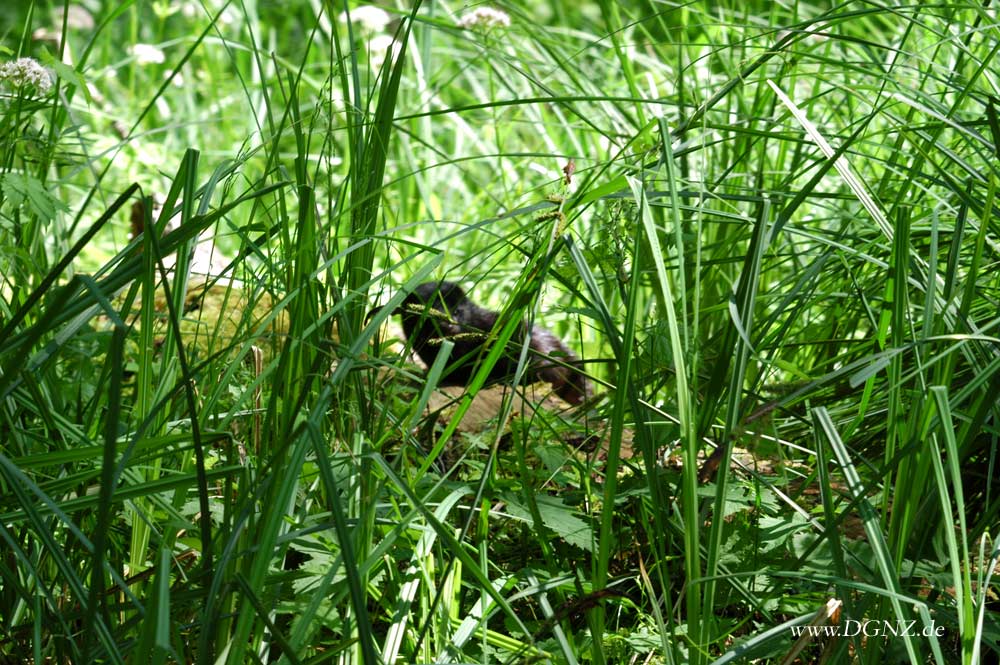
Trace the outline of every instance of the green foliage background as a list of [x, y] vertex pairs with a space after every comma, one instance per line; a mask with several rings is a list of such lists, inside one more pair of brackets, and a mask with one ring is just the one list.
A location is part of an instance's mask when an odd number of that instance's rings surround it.
[[[385, 25], [366, 26], [367, 8], [323, 2], [17, 2], [0, 7], [0, 61], [35, 57], [53, 79], [51, 92], [0, 80], [0, 540], [0, 656], [24, 662], [672, 662], [979, 662], [996, 649], [998, 369], [997, 184], [1000, 149], [995, 63], [1000, 23], [991, 3], [898, 6], [867, 3], [505, 3], [509, 26], [464, 27], [458, 22], [481, 7], [439, 1], [383, 6]], [[504, 317], [494, 336], [502, 346], [525, 318], [545, 323], [581, 352], [598, 394], [584, 409], [530, 408], [505, 398], [491, 427], [471, 433], [459, 427], [495, 357], [442, 417], [426, 412], [445, 364], [421, 372], [382, 327], [415, 284], [452, 278]], [[825, 622], [828, 601], [839, 602], [840, 619], [931, 628], [930, 635], [796, 641], [791, 627]]]

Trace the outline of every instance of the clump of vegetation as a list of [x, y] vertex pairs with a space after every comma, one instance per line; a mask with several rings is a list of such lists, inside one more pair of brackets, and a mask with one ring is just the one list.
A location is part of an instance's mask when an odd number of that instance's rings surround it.
[[[989, 4], [925, 5], [599, 2], [487, 5], [176, 2], [39, 1], [1, 6], [0, 10], [0, 348], [0, 660], [31, 662], [736, 662], [984, 662], [997, 652], [998, 475], [997, 194], [1000, 136], [994, 75], [999, 24]], [[453, 280], [498, 316], [490, 341], [515, 340], [525, 321], [545, 326], [577, 353], [595, 395], [572, 407], [543, 386], [487, 387], [488, 365], [459, 387], [439, 388], [452, 342], [425, 368], [414, 363], [411, 345], [385, 324], [419, 283]]]

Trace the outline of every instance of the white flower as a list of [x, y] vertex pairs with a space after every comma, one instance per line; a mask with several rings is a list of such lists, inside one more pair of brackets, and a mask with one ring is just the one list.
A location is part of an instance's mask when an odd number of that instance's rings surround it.
[[173, 71], [168, 70], [163, 72], [163, 76], [164, 80], [169, 79], [173, 73], [173, 77], [171, 80], [171, 85], [178, 87], [184, 87], [185, 81], [182, 72], [177, 72], [175, 75]]
[[511, 23], [509, 15], [502, 11], [488, 7], [480, 7], [468, 13], [456, 22], [459, 27], [466, 29], [473, 29], [488, 30], [496, 28], [508, 28]]
[[0, 65], [0, 81], [15, 89], [25, 89], [32, 88], [41, 95], [47, 94], [52, 86], [52, 80], [47, 70], [36, 60], [32, 58], [20, 58], [16, 60], [7, 62]]
[[141, 43], [137, 43], [128, 47], [128, 52], [135, 57], [136, 62], [141, 65], [152, 64], [162, 64], [165, 60], [165, 55], [163, 51], [153, 45]]
[[398, 55], [401, 49], [401, 44], [392, 37], [388, 35], [378, 35], [369, 40], [368, 45], [370, 65], [374, 68], [379, 68], [391, 51], [393, 59]]
[[[92, 15], [83, 7], [79, 5], [70, 5], [66, 15], [68, 28], [75, 30], [87, 31], [94, 29], [95, 23]], [[64, 8], [60, 6], [54, 9], [53, 16], [54, 22], [59, 30], [63, 22]]]
[[[390, 15], [385, 11], [378, 7], [367, 5], [363, 5], [350, 11], [350, 19], [353, 25], [362, 32], [369, 33], [375, 33], [384, 30], [391, 20]], [[345, 12], [340, 14], [339, 20], [343, 23], [347, 23], [349, 13]]]

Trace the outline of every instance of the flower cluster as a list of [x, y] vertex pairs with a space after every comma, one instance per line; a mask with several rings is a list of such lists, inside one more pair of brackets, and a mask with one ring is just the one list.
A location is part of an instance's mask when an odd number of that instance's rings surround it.
[[154, 64], [161, 64], [165, 62], [165, 55], [163, 51], [157, 47], [149, 44], [141, 43], [137, 43], [128, 47], [128, 51], [135, 59], [137, 63], [141, 65]]
[[476, 29], [484, 31], [492, 29], [504, 29], [509, 27], [511, 23], [509, 15], [499, 10], [488, 7], [480, 7], [464, 15], [457, 22], [458, 27], [466, 29]]
[[32, 58], [20, 58], [16, 60], [7, 62], [0, 65], [0, 81], [13, 88], [28, 91], [32, 89], [40, 95], [46, 95], [52, 88], [52, 80], [47, 70], [36, 60]]
[[401, 44], [392, 37], [388, 35], [376, 35], [369, 40], [368, 45], [370, 62], [373, 68], [379, 68], [385, 60], [387, 56], [391, 53], [392, 58], [396, 58], [401, 50]]
[[[368, 5], [364, 5], [350, 11], [350, 18], [352, 25], [362, 33], [375, 33], [380, 32], [386, 28], [391, 19], [389, 14], [385, 11], [375, 6]], [[343, 23], [347, 23], [349, 13], [345, 12], [340, 14], [339, 20]]]

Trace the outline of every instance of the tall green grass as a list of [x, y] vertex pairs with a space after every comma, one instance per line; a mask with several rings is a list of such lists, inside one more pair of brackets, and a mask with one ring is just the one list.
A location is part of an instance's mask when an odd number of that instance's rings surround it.
[[[996, 185], [1000, 140], [994, 75], [999, 23], [988, 3], [916, 6], [610, 2], [503, 5], [512, 25], [462, 30], [455, 21], [474, 8], [440, 2], [387, 7], [389, 24], [372, 30], [362, 8], [322, 3], [116, 3], [88, 3], [93, 28], [77, 26], [69, 4], [28, 3], [2, 9], [2, 60], [34, 56], [56, 77], [53, 91], [4, 86], [0, 103], [0, 656], [16, 662], [734, 662], [988, 662], [1000, 639], [996, 618], [998, 385]], [[581, 352], [598, 396], [581, 410], [518, 408], [508, 390], [492, 424], [471, 434], [459, 423], [486, 381], [486, 367], [441, 418], [428, 410], [450, 346], [425, 373], [408, 362], [405, 344], [387, 340], [385, 323], [414, 285], [447, 276], [506, 317], [495, 338], [508, 341], [523, 318], [545, 323]], [[933, 633], [799, 640], [795, 627], [825, 622], [829, 600], [840, 601], [840, 628], [906, 626]], [[192, 253], [206, 232], [228, 272], [201, 277]], [[145, 234], [128, 237], [128, 210], [142, 196]]]

